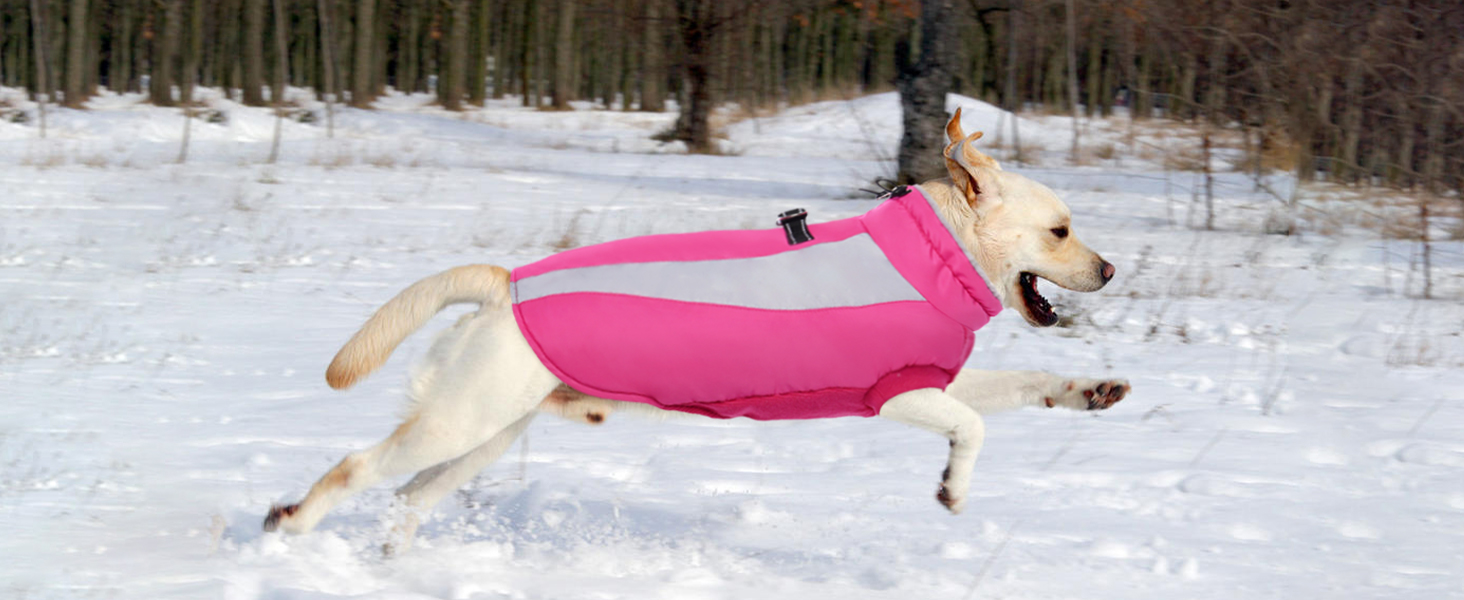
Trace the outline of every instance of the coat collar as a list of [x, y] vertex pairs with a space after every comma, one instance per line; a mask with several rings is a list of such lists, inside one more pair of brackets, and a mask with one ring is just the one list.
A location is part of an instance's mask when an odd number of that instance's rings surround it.
[[867, 230], [896, 268], [937, 310], [973, 331], [983, 326], [1002, 309], [1001, 303], [971, 261], [959, 242], [941, 218], [930, 200], [916, 187], [910, 187], [907, 194], [891, 198], [861, 217]]

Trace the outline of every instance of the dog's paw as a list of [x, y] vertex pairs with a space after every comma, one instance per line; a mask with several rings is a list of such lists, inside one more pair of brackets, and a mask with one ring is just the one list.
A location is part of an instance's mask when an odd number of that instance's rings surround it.
[[958, 514], [963, 510], [966, 500], [966, 494], [970, 482], [959, 482], [953, 480], [949, 464], [942, 474], [942, 481], [936, 495], [936, 500], [953, 514]]
[[966, 501], [965, 493], [957, 493], [952, 491], [951, 486], [942, 483], [936, 495], [938, 502], [945, 507], [954, 515], [959, 514], [964, 508]]
[[1109, 380], [1073, 379], [1064, 383], [1056, 394], [1044, 398], [1047, 407], [1052, 407], [1060, 405], [1075, 410], [1103, 410], [1109, 408], [1124, 398], [1131, 389], [1129, 382], [1123, 379]]
[[278, 530], [280, 525], [281, 521], [290, 517], [298, 510], [299, 506], [297, 505], [272, 505], [269, 512], [264, 520], [262, 527], [264, 532], [273, 532]]

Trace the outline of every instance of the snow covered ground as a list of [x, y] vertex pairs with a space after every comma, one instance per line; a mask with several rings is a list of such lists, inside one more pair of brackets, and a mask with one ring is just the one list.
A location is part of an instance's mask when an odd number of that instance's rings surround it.
[[[1111, 411], [1093, 414], [1033, 410], [993, 416], [966, 514], [952, 518], [933, 499], [947, 444], [933, 435], [873, 419], [764, 423], [616, 418], [596, 429], [545, 418], [535, 422], [524, 444], [442, 505], [409, 555], [383, 560], [389, 485], [345, 503], [308, 537], [262, 535], [259, 524], [270, 502], [294, 499], [342, 455], [381, 439], [397, 422], [406, 370], [432, 336], [413, 337], [380, 374], [345, 395], [325, 388], [323, 365], [378, 304], [418, 277], [465, 262], [523, 265], [562, 248], [651, 233], [769, 226], [777, 212], [802, 205], [819, 221], [854, 216], [875, 204], [856, 189], [889, 170], [898, 133], [898, 101], [888, 94], [801, 107], [728, 126], [727, 156], [687, 156], [649, 139], [672, 115], [530, 112], [506, 103], [459, 115], [434, 110], [421, 98], [389, 98], [380, 112], [340, 111], [334, 140], [320, 123], [286, 123], [281, 162], [265, 166], [273, 117], [215, 99], [227, 122], [196, 124], [189, 163], [175, 164], [182, 117], [126, 98], [101, 98], [90, 112], [53, 111], [47, 141], [29, 124], [0, 123], [0, 598], [585, 598], [1464, 598], [1464, 249], [1458, 241], [1437, 246], [1434, 301], [1417, 300], [1416, 245], [1379, 238], [1380, 222], [1405, 213], [1377, 200], [1346, 200], [1347, 191], [1308, 191], [1302, 236], [1263, 236], [1260, 223], [1277, 202], [1239, 173], [1223, 173], [1217, 185], [1219, 232], [1194, 231], [1193, 173], [1165, 169], [1169, 155], [1197, 145], [1184, 135], [1144, 133], [1143, 152], [1126, 153], [1122, 125], [1092, 124], [1084, 143], [1118, 150], [1083, 167], [1063, 166], [1069, 121], [1043, 116], [1020, 123], [1039, 166], [1013, 167], [1055, 188], [1073, 206], [1076, 233], [1118, 267], [1118, 279], [1096, 295], [1048, 291], [1070, 323], [1038, 332], [1008, 313], [980, 333], [971, 365], [1130, 378], [1136, 391]], [[996, 110], [964, 98], [968, 129], [995, 130]]]

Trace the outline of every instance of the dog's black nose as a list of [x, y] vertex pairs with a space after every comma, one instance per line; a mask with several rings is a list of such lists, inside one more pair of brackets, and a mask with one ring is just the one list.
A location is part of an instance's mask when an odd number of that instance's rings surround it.
[[1100, 274], [1105, 284], [1111, 280], [1115, 275], [1116, 269], [1112, 264], [1105, 261], [1104, 260], [1100, 269]]

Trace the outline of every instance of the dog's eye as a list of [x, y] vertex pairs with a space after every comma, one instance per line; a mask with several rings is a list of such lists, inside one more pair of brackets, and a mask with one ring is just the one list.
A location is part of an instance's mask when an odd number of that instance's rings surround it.
[[1069, 233], [1068, 227], [1058, 227], [1050, 230], [1053, 235], [1060, 239], [1063, 239], [1067, 237]]

